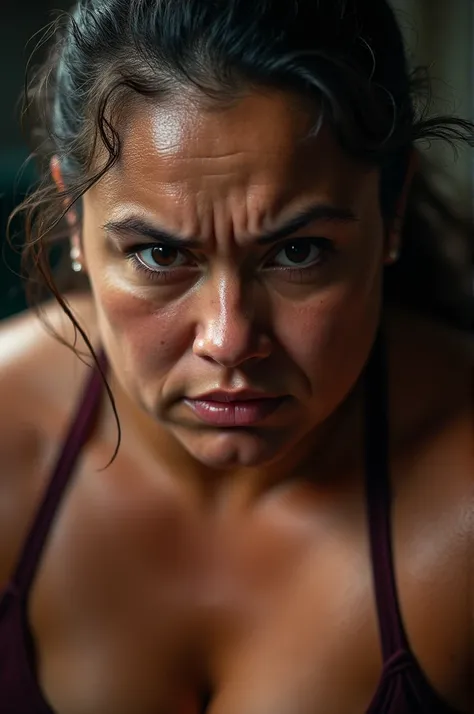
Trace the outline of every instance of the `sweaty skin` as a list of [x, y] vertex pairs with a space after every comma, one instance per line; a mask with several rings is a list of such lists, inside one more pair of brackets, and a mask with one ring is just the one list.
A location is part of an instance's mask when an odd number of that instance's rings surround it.
[[[306, 138], [315, 116], [279, 95], [249, 96], [227, 111], [202, 114], [188, 105], [138, 108], [129, 130], [124, 129], [122, 163], [84, 198], [84, 259], [92, 284], [102, 338], [121, 389], [153, 419], [152, 438], [156, 439], [155, 417], [198, 463], [214, 469], [259, 468], [259, 479], [268, 479], [270, 469], [289, 471], [308, 454], [303, 442], [309, 434], [312, 447], [319, 427], [341, 404], [357, 380], [369, 351], [380, 312], [380, 284], [383, 265], [384, 231], [378, 204], [378, 172], [355, 166], [339, 149], [326, 128], [317, 138]], [[282, 408], [257, 429], [236, 431], [204, 429], [182, 400], [211, 390], [248, 388], [290, 397]], [[121, 236], [100, 227], [134, 216], [169, 233], [197, 242], [180, 265], [153, 282], [124, 258], [124, 250], [148, 241], [125, 231]], [[276, 253], [282, 259], [283, 240], [273, 246], [258, 246], [257, 239], [315, 203], [353, 213], [353, 219], [315, 220], [288, 238], [309, 238], [324, 238], [331, 247], [321, 264], [305, 270], [269, 268]], [[317, 245], [312, 249], [313, 261], [321, 252]]]
[[[292, 96], [260, 91], [213, 112], [184, 97], [176, 104], [131, 104], [120, 128], [123, 145], [122, 159], [84, 198], [83, 230], [71, 238], [82, 246], [79, 258], [90, 279], [91, 294], [66, 296], [94, 346], [104, 345], [110, 365], [109, 377], [123, 432], [117, 459], [105, 471], [116, 442], [116, 424], [106, 395], [93, 433], [80, 458], [49, 535], [28, 603], [40, 688], [56, 714], [198, 714], [202, 692], [213, 694], [208, 714], [364, 714], [380, 679], [382, 662], [369, 553], [364, 485], [362, 397], [359, 380], [381, 313], [381, 282], [394, 232], [380, 214], [378, 172], [359, 165], [343, 154], [327, 126], [315, 137], [308, 136], [316, 118]], [[386, 307], [390, 375], [391, 475], [394, 493], [393, 544], [402, 615], [413, 651], [430, 682], [446, 702], [472, 713], [472, 506], [473, 442], [471, 397], [472, 345], [462, 337], [420, 317]], [[6, 322], [0, 331], [0, 536], [0, 585], [8, 581], [88, 371], [79, 359], [42, 329], [35, 315], [28, 313]], [[210, 391], [245, 388], [288, 397], [281, 408], [251, 428], [217, 428], [204, 425], [185, 401]], [[318, 206], [320, 216], [274, 243], [258, 241], [309, 207]], [[47, 317], [63, 338], [72, 343], [74, 332], [57, 306], [47, 305]], [[150, 237], [150, 229], [192, 244], [165, 248]]]

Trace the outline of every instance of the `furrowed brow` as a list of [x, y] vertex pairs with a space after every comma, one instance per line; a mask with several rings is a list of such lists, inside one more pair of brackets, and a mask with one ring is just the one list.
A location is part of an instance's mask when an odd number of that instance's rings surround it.
[[188, 239], [153, 225], [138, 217], [131, 216], [124, 219], [116, 221], [108, 221], [102, 227], [107, 233], [114, 234], [119, 240], [129, 238], [132, 236], [139, 238], [145, 238], [149, 240], [179, 248], [195, 248], [202, 247], [201, 242], [195, 239]]
[[296, 215], [277, 228], [269, 231], [257, 239], [258, 244], [265, 245], [272, 243], [290, 236], [310, 224], [317, 221], [325, 222], [348, 223], [356, 222], [359, 220], [355, 214], [350, 209], [338, 207], [328, 204], [313, 204]]
[[[267, 245], [278, 241], [290, 236], [315, 221], [343, 223], [353, 223], [359, 220], [350, 209], [338, 207], [327, 204], [313, 204], [288, 220], [284, 224], [261, 235], [256, 239], [257, 245]], [[119, 240], [134, 236], [138, 238], [145, 238], [152, 241], [178, 248], [194, 249], [203, 247], [202, 242], [196, 239], [190, 239], [156, 226], [137, 216], [130, 216], [120, 220], [106, 222], [101, 228], [108, 233], [113, 234]]]

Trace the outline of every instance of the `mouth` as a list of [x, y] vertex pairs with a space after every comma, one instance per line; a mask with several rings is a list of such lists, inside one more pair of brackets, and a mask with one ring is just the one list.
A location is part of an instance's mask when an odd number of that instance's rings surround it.
[[211, 392], [198, 397], [185, 399], [186, 404], [200, 420], [207, 424], [220, 427], [248, 427], [258, 424], [277, 410], [289, 399], [285, 396], [275, 396], [247, 390], [243, 390], [239, 392]]

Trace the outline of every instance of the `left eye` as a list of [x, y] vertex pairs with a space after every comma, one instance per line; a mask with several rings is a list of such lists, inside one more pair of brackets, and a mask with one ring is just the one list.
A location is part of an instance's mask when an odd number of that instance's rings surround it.
[[183, 266], [186, 262], [186, 256], [179, 249], [169, 246], [160, 244], [160, 245], [153, 246], [136, 251], [136, 255], [138, 260], [151, 270], [157, 271], [169, 268], [175, 268]]
[[321, 261], [323, 257], [326, 247], [323, 243], [324, 239], [317, 239], [307, 240], [294, 240], [286, 244], [284, 248], [277, 253], [272, 260], [272, 264], [281, 267], [308, 267]]

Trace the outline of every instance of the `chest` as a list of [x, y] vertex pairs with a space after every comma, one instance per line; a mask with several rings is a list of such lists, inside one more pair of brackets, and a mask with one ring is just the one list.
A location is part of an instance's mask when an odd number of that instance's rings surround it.
[[[294, 493], [271, 499], [247, 513], [197, 518], [164, 489], [153, 494], [131, 486], [115, 498], [99, 479], [96, 488], [83, 488], [80, 473], [53, 527], [29, 603], [29, 616], [38, 653], [38, 677], [46, 697], [58, 714], [198, 714], [201, 691], [209, 688], [213, 693], [212, 714], [314, 713], [363, 714], [377, 687], [382, 665], [363, 490], [334, 509], [330, 496], [324, 504], [311, 501], [311, 494], [305, 494], [303, 510]], [[402, 527], [407, 515], [401, 498], [395, 503], [393, 528], [396, 575], [404, 622], [412, 647], [428, 677], [448, 700], [455, 702], [460, 695], [465, 643], [465, 589], [459, 552], [455, 556], [449, 531], [438, 539], [424, 528], [414, 531]]]

